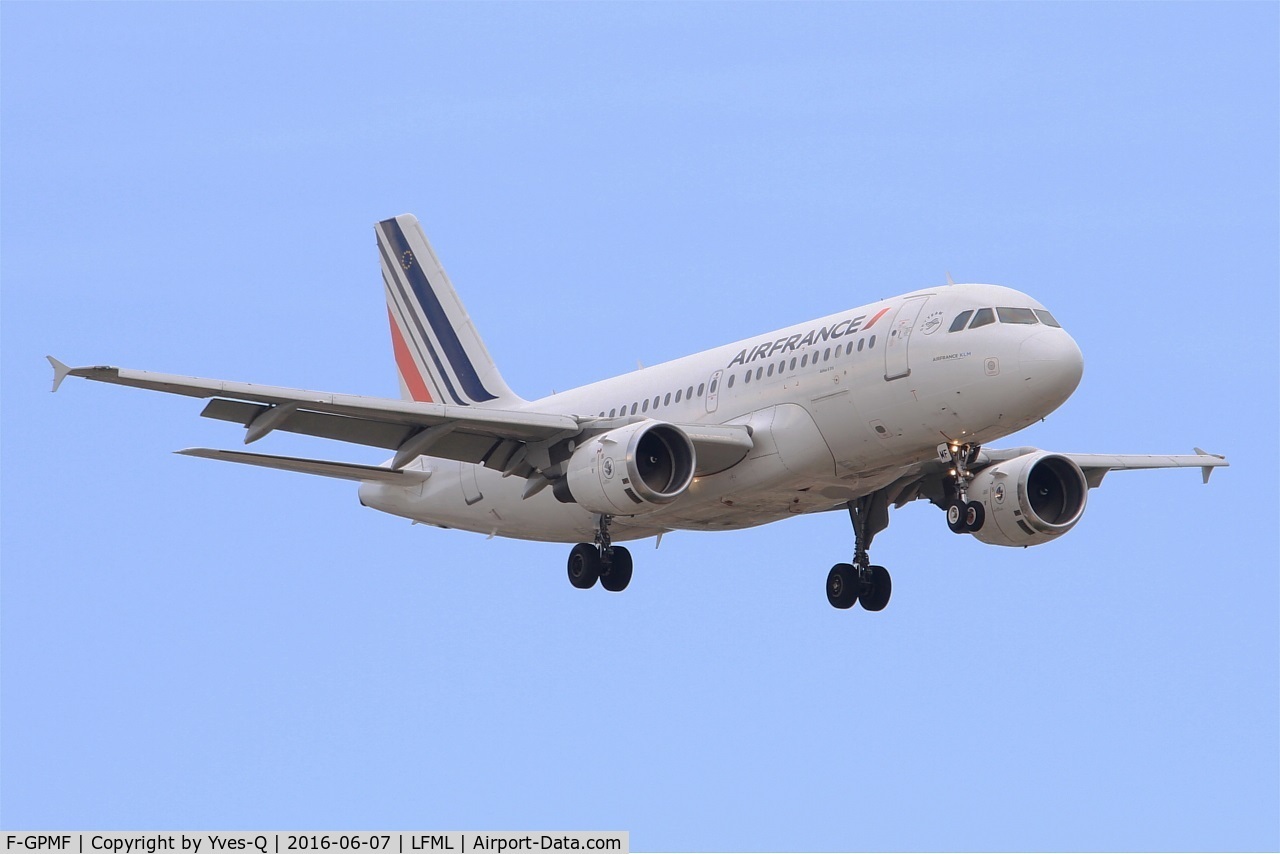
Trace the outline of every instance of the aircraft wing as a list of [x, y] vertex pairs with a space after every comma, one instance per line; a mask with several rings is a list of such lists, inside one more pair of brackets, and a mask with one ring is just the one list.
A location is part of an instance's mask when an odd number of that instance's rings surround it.
[[[867, 546], [873, 536], [888, 526], [888, 512], [891, 507], [899, 508], [916, 499], [926, 499], [940, 508], [945, 508], [950, 494], [946, 485], [950, 464], [939, 459], [914, 464], [899, 471], [896, 478], [886, 485], [861, 497], [866, 527]], [[1080, 467], [1089, 488], [1097, 488], [1109, 471], [1120, 470], [1199, 467], [1205, 484], [1214, 468], [1230, 465], [1224, 457], [1195, 448], [1195, 455], [1130, 455], [1062, 453], [1057, 455], [1071, 459]], [[1032, 453], [1039, 453], [1043, 450], [1030, 446], [1004, 449], [982, 449], [970, 469], [975, 472]]]
[[[1214, 468], [1230, 466], [1224, 456], [1208, 453], [1196, 447], [1194, 455], [1141, 455], [1061, 453], [1079, 466], [1085, 475], [1089, 488], [1099, 487], [1106, 474], [1112, 471], [1187, 467], [1201, 469], [1203, 482], [1207, 483]], [[1041, 450], [1036, 448], [1024, 447], [1004, 450], [982, 451], [977, 468], [1009, 460], [1021, 455]]]
[[1213, 468], [1229, 466], [1224, 456], [1207, 453], [1196, 447], [1196, 455], [1113, 455], [1091, 454], [1063, 454], [1081, 467], [1091, 488], [1100, 485], [1104, 476], [1110, 471], [1123, 470], [1188, 467], [1200, 467], [1202, 474], [1203, 482], [1207, 484]]
[[[338, 440], [396, 451], [389, 471], [397, 471], [422, 454], [480, 464], [524, 477], [551, 467], [551, 458], [535, 452], [581, 435], [596, 419], [560, 414], [451, 405], [304, 390], [182, 376], [108, 366], [70, 367], [49, 356], [54, 369], [54, 392], [67, 376], [200, 398], [209, 399], [201, 416], [244, 425], [246, 445], [276, 430]], [[748, 429], [733, 425], [680, 425], [693, 441], [699, 462], [699, 475], [723, 469], [741, 460], [753, 445]], [[219, 456], [229, 461], [249, 462], [232, 456]]]

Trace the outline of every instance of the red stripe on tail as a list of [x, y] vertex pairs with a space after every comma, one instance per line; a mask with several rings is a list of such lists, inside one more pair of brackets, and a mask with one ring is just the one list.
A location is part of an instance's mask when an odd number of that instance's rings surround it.
[[388, 315], [395, 358], [400, 375], [409, 390], [413, 400], [421, 402], [434, 402], [395, 321], [394, 317], [388, 308]]

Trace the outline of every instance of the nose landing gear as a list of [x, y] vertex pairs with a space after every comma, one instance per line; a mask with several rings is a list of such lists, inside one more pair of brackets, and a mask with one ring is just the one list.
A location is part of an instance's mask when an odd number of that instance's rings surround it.
[[980, 445], [944, 443], [938, 447], [940, 456], [950, 464], [948, 490], [951, 496], [946, 505], [947, 524], [951, 531], [958, 534], [978, 532], [985, 522], [985, 509], [980, 502], [968, 500], [967, 490], [974, 477], [969, 468], [977, 459], [980, 449]]

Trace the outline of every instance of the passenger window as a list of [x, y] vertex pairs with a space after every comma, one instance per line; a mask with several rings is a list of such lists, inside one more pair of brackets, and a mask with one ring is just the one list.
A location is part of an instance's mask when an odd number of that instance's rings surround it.
[[974, 318], [969, 327], [971, 329], [975, 329], [995, 322], [995, 315], [993, 309], [989, 308], [983, 308], [976, 311]]
[[647, 412], [649, 408], [649, 400], [645, 399], [642, 404], [641, 409], [642, 412]]
[[758, 382], [762, 377], [764, 371], [763, 367], [759, 367], [756, 370], [755, 377]]
[[694, 388], [691, 384], [686, 391], [686, 399], [693, 399], [694, 395]]
[[630, 409], [630, 414], [635, 415], [637, 411], [638, 404], [633, 402]]
[[824, 352], [823, 361], [829, 361], [831, 357], [831, 348], [827, 348]]
[[[849, 355], [853, 352], [854, 347], [854, 343], [851, 341], [847, 343], [845, 351], [847, 357]], [[861, 350], [861, 346], [859, 346], [858, 350]]]
[[794, 371], [796, 368], [797, 362], [796, 358], [793, 357], [790, 362], [790, 370]]
[[699, 383], [697, 390], [697, 395], [700, 399], [702, 397], [705, 389], [705, 383]]
[[865, 339], [859, 339], [857, 343], [857, 349], [860, 353], [864, 350]]
[[663, 405], [668, 407], [671, 403], [671, 393], [667, 393], [664, 398]]
[[1049, 311], [1041, 309], [1034, 310], [1035, 314], [1043, 324], [1056, 328], [1061, 328], [1061, 326]]
[[736, 375], [730, 373], [727, 383], [727, 388], [732, 388], [735, 381]]
[[808, 354], [802, 356], [800, 364], [802, 368], [806, 366], [808, 362]]
[[868, 349], [874, 348], [876, 341], [876, 337], [873, 333], [868, 341]]
[[612, 409], [611, 409], [609, 413], [609, 417], [612, 418], [616, 416], [616, 412], [617, 412], [616, 408]]
[[747, 370], [744, 375], [744, 383], [749, 383], [752, 378], [752, 372], [749, 370]]
[[1018, 324], [1029, 324], [1033, 325], [1038, 322], [1034, 313], [1031, 309], [1023, 308], [999, 307], [996, 311], [1001, 323]]
[[965, 326], [973, 312], [973, 310], [967, 310], [958, 315], [954, 320], [949, 328], [949, 332], [956, 332], [962, 330]]
[[659, 395], [654, 398], [652, 403], [655, 410], [658, 408], [661, 397]]
[[675, 401], [678, 405], [682, 398], [683, 390], [677, 390], [675, 397]]
[[775, 366], [771, 363], [768, 367], [767, 376], [772, 377], [775, 371]]
[[718, 388], [718, 378], [712, 381], [709, 388], [710, 393], [715, 394]]

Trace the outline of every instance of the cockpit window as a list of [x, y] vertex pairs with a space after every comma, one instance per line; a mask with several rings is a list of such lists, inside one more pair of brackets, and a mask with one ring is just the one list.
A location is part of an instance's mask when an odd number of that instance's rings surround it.
[[1049, 311], [1041, 309], [1038, 309], [1033, 311], [1040, 320], [1045, 325], [1057, 328], [1061, 328], [1061, 326]]
[[995, 322], [995, 314], [992, 308], [981, 308], [975, 312], [974, 318], [969, 328], [975, 329]]
[[973, 310], [967, 310], [958, 315], [952, 323], [949, 329], [949, 332], [956, 332], [962, 330], [965, 326], [973, 312]]
[[1020, 324], [1028, 324], [1033, 325], [1038, 322], [1033, 310], [1026, 308], [999, 307], [996, 310], [1001, 323]]

